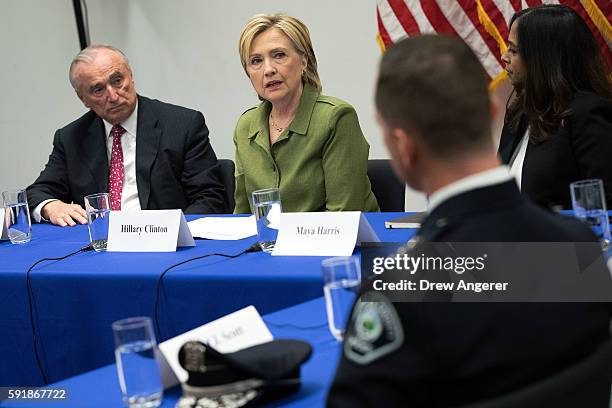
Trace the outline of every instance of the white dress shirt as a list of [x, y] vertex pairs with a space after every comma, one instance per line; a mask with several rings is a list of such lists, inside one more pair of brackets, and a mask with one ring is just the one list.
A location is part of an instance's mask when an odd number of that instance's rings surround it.
[[507, 166], [499, 166], [499, 167], [474, 174], [449, 184], [430, 195], [429, 202], [428, 212], [431, 213], [435, 207], [454, 196], [458, 195], [465, 192], [480, 188], [502, 183], [512, 179], [512, 177]]
[[[140, 210], [141, 208], [138, 196], [136, 177], [136, 140], [138, 109], [138, 103], [131, 116], [120, 125], [127, 131], [121, 136], [121, 141], [124, 163], [124, 179], [122, 188], [121, 207], [122, 210]], [[110, 160], [112, 149], [113, 138], [111, 132], [113, 125], [103, 119], [106, 134], [107, 156], [110, 165]], [[41, 202], [33, 211], [32, 216], [35, 222], [48, 221], [42, 217], [41, 212], [42, 208], [48, 203], [58, 199], [48, 199]], [[75, 203], [83, 206], [85, 203]]]
[[520, 191], [521, 190], [522, 182], [522, 172], [527, 149], [529, 142], [529, 129], [527, 129], [519, 145], [510, 161], [510, 173], [516, 180]]

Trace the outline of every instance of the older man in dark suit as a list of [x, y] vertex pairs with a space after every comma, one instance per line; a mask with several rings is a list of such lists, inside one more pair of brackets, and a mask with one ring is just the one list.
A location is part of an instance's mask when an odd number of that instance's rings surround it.
[[[416, 302], [392, 303], [383, 293], [367, 291], [361, 295], [375, 302], [356, 302], [347, 327], [340, 364], [328, 398], [329, 407], [437, 407], [458, 406], [495, 397], [544, 378], [574, 363], [607, 339], [612, 308], [609, 303], [466, 303]], [[387, 51], [381, 63], [376, 92], [376, 102], [381, 126], [397, 175], [411, 186], [429, 195], [429, 213], [416, 237], [419, 243], [496, 242], [594, 242], [597, 271], [610, 281], [593, 235], [588, 227], [572, 219], [558, 217], [540, 208], [521, 195], [507, 168], [500, 165], [490, 133], [491, 107], [484, 73], [477, 58], [466, 44], [455, 38], [425, 35], [400, 42]], [[604, 381], [603, 394], [590, 396], [608, 401], [609, 384]], [[453, 298], [449, 296], [428, 299], [439, 301]]]
[[97, 45], [86, 48], [75, 57], [70, 68], [70, 81], [78, 96], [90, 111], [78, 119], [56, 132], [49, 161], [37, 180], [27, 189], [29, 203], [35, 221], [45, 220], [61, 226], [88, 222], [82, 206], [85, 195], [109, 191], [112, 210], [131, 209], [168, 209], [179, 208], [188, 213], [220, 213], [228, 210], [223, 187], [217, 176], [217, 158], [209, 141], [208, 132], [203, 115], [199, 112], [137, 95], [129, 63], [122, 52], [110, 46]]

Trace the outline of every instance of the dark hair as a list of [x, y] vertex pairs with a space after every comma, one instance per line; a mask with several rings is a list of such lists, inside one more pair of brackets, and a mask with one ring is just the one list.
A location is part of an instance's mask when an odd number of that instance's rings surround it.
[[602, 56], [599, 46], [584, 20], [571, 8], [559, 5], [547, 5], [520, 11], [511, 18], [510, 26], [518, 22], [517, 31], [518, 52], [523, 64], [525, 74], [524, 85], [519, 89], [515, 89], [516, 95], [509, 98], [507, 106], [506, 121], [513, 129], [518, 130], [520, 122], [529, 127], [530, 140], [537, 143], [547, 139], [561, 126], [563, 119], [571, 114], [569, 105], [577, 92], [591, 92], [607, 98], [612, 96], [611, 85], [609, 77], [610, 71]]
[[403, 129], [414, 133], [428, 148], [431, 153], [439, 157], [458, 157], [467, 152], [480, 151], [491, 143], [490, 131], [491, 127], [490, 102], [485, 71], [474, 53], [464, 42], [457, 38], [438, 35], [422, 35], [403, 40], [390, 47], [384, 55], [381, 61], [376, 89], [375, 101], [379, 114], [389, 126]]

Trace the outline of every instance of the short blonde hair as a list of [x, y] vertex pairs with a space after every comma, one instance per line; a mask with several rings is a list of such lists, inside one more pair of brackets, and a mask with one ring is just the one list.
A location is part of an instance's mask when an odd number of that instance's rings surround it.
[[248, 21], [240, 37], [239, 44], [239, 52], [242, 65], [248, 76], [247, 63], [248, 59], [254, 39], [260, 34], [270, 28], [276, 28], [280, 30], [289, 38], [297, 52], [306, 58], [307, 63], [305, 72], [302, 78], [304, 82], [309, 83], [321, 93], [322, 88], [317, 69], [317, 63], [308, 29], [301, 21], [296, 18], [283, 14], [257, 14]]

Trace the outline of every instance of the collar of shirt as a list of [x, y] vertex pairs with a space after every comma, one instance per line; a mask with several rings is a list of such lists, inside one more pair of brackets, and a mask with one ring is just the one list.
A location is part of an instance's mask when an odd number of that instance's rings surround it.
[[[138, 104], [138, 101], [133, 112], [124, 122], [120, 124], [126, 131], [128, 133], [135, 137], [137, 128]], [[103, 119], [104, 124], [107, 138], [112, 138], [111, 134], [111, 130], [113, 126], [112, 124]]]
[[429, 197], [429, 201], [428, 212], [431, 213], [435, 207], [452, 197], [471, 190], [488, 186], [502, 183], [512, 179], [512, 177], [507, 166], [500, 166], [495, 168], [477, 173], [454, 182], [438, 190]]

